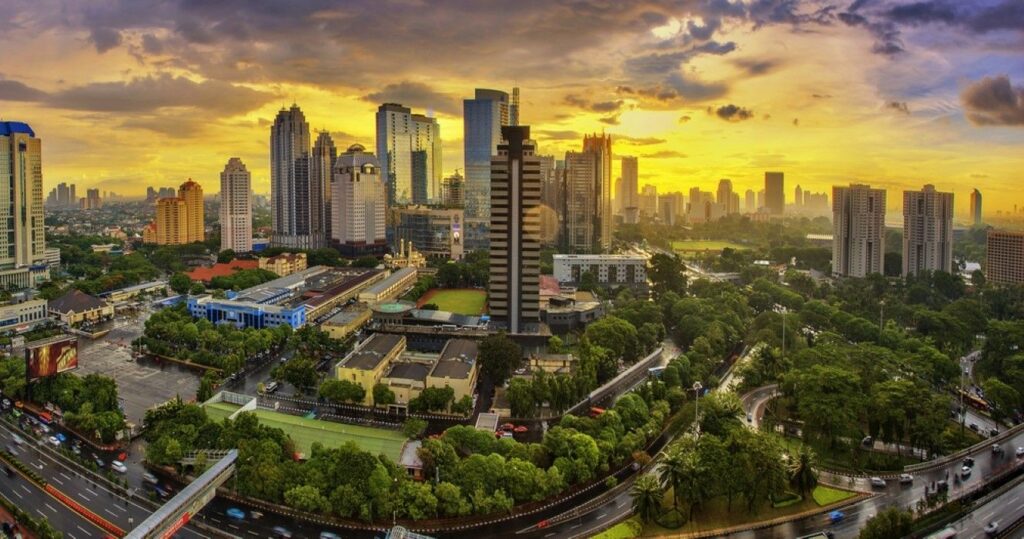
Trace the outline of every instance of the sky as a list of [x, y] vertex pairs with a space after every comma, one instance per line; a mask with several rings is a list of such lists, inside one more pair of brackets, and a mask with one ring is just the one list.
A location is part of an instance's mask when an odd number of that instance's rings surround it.
[[252, 173], [255, 192], [269, 193], [269, 126], [280, 107], [298, 103], [314, 130], [329, 130], [341, 150], [356, 142], [374, 148], [374, 114], [379, 103], [398, 102], [437, 117], [442, 128], [445, 174], [462, 167], [462, 99], [472, 97], [474, 88], [521, 89], [521, 124], [530, 125], [541, 153], [559, 156], [581, 147], [583, 133], [612, 133], [615, 154], [639, 156], [640, 184], [654, 184], [660, 192], [713, 189], [720, 178], [731, 178], [736, 189], [762, 188], [764, 170], [784, 170], [788, 200], [797, 184], [810, 191], [830, 191], [831, 185], [858, 182], [889, 188], [889, 208], [900, 205], [899, 190], [929, 183], [956, 194], [957, 212], [966, 212], [968, 193], [977, 186], [985, 195], [986, 212], [1024, 207], [1019, 187], [1024, 179], [1024, 0], [633, 0], [520, 0], [516, 1], [328, 0], [5, 0], [0, 24], [0, 119], [29, 122], [43, 142], [45, 188], [65, 181], [131, 196], [141, 195], [147, 186], [175, 186], [192, 177], [209, 193], [219, 192], [219, 174], [230, 157], [241, 157]]

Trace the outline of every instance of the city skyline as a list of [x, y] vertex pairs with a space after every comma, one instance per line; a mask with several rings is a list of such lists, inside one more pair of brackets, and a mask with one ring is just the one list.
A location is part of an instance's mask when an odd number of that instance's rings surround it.
[[[584, 133], [606, 131], [616, 143], [613, 170], [619, 171], [621, 154], [641, 159], [639, 184], [653, 184], [660, 192], [685, 191], [693, 185], [712, 192], [719, 178], [731, 178], [738, 192], [758, 185], [764, 171], [783, 170], [788, 183], [816, 192], [857, 181], [896, 192], [930, 183], [956, 194], [956, 214], [965, 215], [972, 188], [991, 194], [986, 213], [1013, 208], [1024, 122], [1018, 12], [1008, 2], [973, 2], [927, 13], [905, 2], [835, 2], [817, 3], [795, 2], [773, 11], [754, 1], [727, 11], [704, 6], [667, 7], [655, 2], [624, 5], [601, 11], [584, 4], [523, 11], [520, 18], [484, 6], [436, 11], [434, 23], [455, 27], [471, 20], [481, 31], [419, 37], [416, 9], [396, 6], [390, 16], [414, 41], [395, 48], [378, 36], [340, 30], [374, 9], [357, 3], [340, 10], [304, 4], [286, 12], [252, 13], [231, 6], [139, 9], [130, 13], [71, 2], [59, 18], [43, 3], [14, 3], [0, 42], [9, 50], [33, 50], [32, 58], [14, 54], [0, 63], [0, 97], [5, 119], [29, 122], [48, 146], [44, 191], [64, 182], [141, 197], [146, 186], [178, 184], [189, 176], [214, 193], [225, 158], [239, 156], [250, 166], [255, 192], [270, 192], [265, 130], [281, 106], [297, 102], [310, 120], [311, 131], [330, 130], [338, 148], [357, 143], [374, 148], [374, 114], [382, 103], [395, 102], [435, 117], [443, 134], [443, 176], [464, 168], [462, 100], [479, 88], [522, 88], [520, 122], [532, 126], [540, 155], [561, 155], [577, 146]], [[520, 29], [515, 43], [487, 29], [500, 22]], [[551, 38], [550, 25], [571, 25], [573, 31]], [[357, 83], [339, 73], [362, 70]], [[889, 196], [889, 211], [898, 210], [897, 196]], [[216, 33], [230, 22], [237, 31]], [[360, 59], [343, 52], [359, 48]]]

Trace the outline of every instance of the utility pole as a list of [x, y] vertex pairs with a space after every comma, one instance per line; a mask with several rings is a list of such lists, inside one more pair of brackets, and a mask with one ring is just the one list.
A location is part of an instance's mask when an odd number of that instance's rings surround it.
[[695, 420], [694, 424], [695, 430], [699, 438], [700, 431], [699, 428], [699, 401], [700, 393], [703, 388], [702, 384], [698, 380], [693, 384], [692, 388], [695, 392]]

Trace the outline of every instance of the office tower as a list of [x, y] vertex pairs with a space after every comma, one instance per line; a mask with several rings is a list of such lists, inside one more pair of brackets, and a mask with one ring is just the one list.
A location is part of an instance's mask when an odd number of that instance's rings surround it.
[[0, 180], [3, 184], [0, 208], [0, 219], [5, 230], [0, 236], [0, 269], [8, 269], [45, 263], [45, 250], [41, 141], [28, 124], [18, 122], [0, 121]]
[[869, 185], [852, 184], [848, 187], [833, 186], [833, 239], [832, 272], [838, 276], [861, 277], [874, 273], [884, 273], [886, 193], [884, 189], [872, 189]]
[[970, 219], [973, 226], [980, 226], [982, 223], [982, 193], [976, 188], [974, 188], [970, 196]]
[[[172, 198], [176, 196], [176, 190], [172, 187], [161, 187], [158, 192], [157, 198]], [[72, 195], [74, 191], [72, 188]]]
[[1014, 231], [1005, 231], [989, 230], [987, 234], [987, 247], [985, 276], [989, 282], [997, 284], [1019, 284], [1024, 283], [1024, 232]]
[[203, 196], [203, 192], [201, 186], [190, 178], [179, 187], [178, 195], [185, 203], [186, 208], [185, 235], [185, 243], [200, 242], [205, 241], [205, 225], [204, 221], [205, 213]]
[[658, 196], [656, 186], [648, 184], [644, 184], [638, 197], [639, 214], [650, 219], [658, 217], [658, 205], [657, 200]]
[[231, 157], [220, 175], [220, 197], [221, 201], [219, 218], [221, 230], [221, 250], [229, 249], [241, 253], [252, 251], [252, 213], [251, 176], [245, 165], [240, 158]]
[[442, 170], [442, 157], [440, 129], [436, 119], [419, 114], [413, 114], [409, 108], [393, 103], [386, 103], [377, 108], [376, 124], [377, 157], [384, 172], [389, 204], [426, 203], [437, 199]]
[[611, 245], [611, 137], [603, 135], [584, 136], [583, 150], [579, 152], [571, 151], [566, 153], [565, 161], [566, 165], [566, 220], [564, 240], [567, 248], [573, 252], [590, 253], [609, 249]]
[[386, 190], [378, 160], [360, 144], [354, 144], [338, 157], [335, 168], [332, 198], [332, 241], [344, 255], [382, 254], [386, 249]]
[[535, 144], [529, 139], [530, 131], [529, 126], [506, 126], [501, 129], [503, 141], [497, 148], [497, 155], [492, 159], [491, 178], [490, 256], [489, 311], [492, 318], [514, 334], [526, 331], [539, 321], [540, 229], [538, 210], [540, 203], [540, 163], [534, 154]]
[[784, 172], [765, 172], [765, 206], [769, 214], [780, 215], [784, 213], [785, 202], [784, 195]]
[[627, 207], [638, 207], [638, 161], [636, 157], [632, 156], [621, 156], [620, 181], [616, 194], [617, 206], [620, 214], [624, 214]]
[[759, 212], [766, 211], [765, 202], [765, 192], [763, 188], [757, 192], [757, 201], [756, 206]]
[[541, 222], [541, 242], [546, 245], [558, 245], [561, 230], [560, 215], [563, 204], [562, 199], [563, 189], [563, 178], [558, 175], [561, 171], [558, 167], [558, 161], [552, 156], [537, 156], [540, 164], [541, 194], [540, 218]]
[[442, 184], [442, 205], [451, 208], [460, 208], [464, 207], [465, 201], [465, 197], [464, 190], [465, 184], [463, 176], [456, 171], [452, 176], [445, 178]]
[[748, 189], [745, 193], [745, 212], [750, 213], [754, 213], [757, 211], [756, 194], [752, 189]]
[[941, 271], [952, 273], [952, 255], [953, 243], [952, 230], [953, 208], [953, 193], [936, 192], [934, 185], [925, 185], [921, 191], [903, 191], [903, 214], [904, 218], [903, 239], [902, 273], [904, 277], [924, 271]]
[[800, 185], [798, 184], [795, 189], [794, 196], [794, 205], [800, 207], [798, 206], [803, 206], [804, 202], [804, 196], [803, 191]]
[[432, 208], [421, 206], [392, 208], [395, 233], [394, 243], [399, 245], [403, 242], [414, 247], [416, 251], [427, 257], [439, 258], [445, 260], [462, 260], [464, 252], [462, 234], [463, 210], [456, 208]]
[[511, 102], [509, 108], [509, 120], [508, 125], [515, 126], [519, 126], [520, 100], [520, 91], [519, 87], [513, 87]]
[[82, 199], [79, 204], [80, 209], [88, 210], [95, 209], [99, 209], [102, 205], [102, 200], [100, 194], [100, 189], [87, 189], [86, 197]]
[[721, 210], [725, 215], [739, 213], [739, 202], [738, 195], [733, 192], [731, 179], [721, 179], [718, 185], [716, 203], [721, 206]]
[[678, 192], [661, 194], [657, 196], [658, 204], [657, 214], [660, 222], [673, 226], [678, 223], [678, 217], [682, 214], [683, 206], [683, 195]]
[[305, 249], [311, 247], [310, 196], [310, 179], [309, 170], [310, 136], [309, 126], [300, 108], [294, 103], [290, 109], [283, 109], [278, 112], [270, 134], [271, 165], [272, 243], [275, 246]]
[[[435, 118], [419, 114], [412, 114], [412, 142], [411, 146], [413, 153], [413, 203], [423, 204], [436, 202], [440, 196], [440, 188], [443, 172], [442, 142], [439, 124]], [[417, 169], [417, 159], [422, 162]]]
[[325, 247], [330, 236], [330, 223], [331, 181], [337, 157], [337, 150], [329, 132], [320, 131], [313, 146], [309, 164], [310, 183], [310, 222], [311, 248], [318, 248]]
[[154, 243], [161, 245], [176, 245], [188, 243], [188, 214], [185, 200], [179, 197], [168, 197], [157, 199], [155, 219], [152, 225], [155, 234]]
[[491, 158], [495, 153], [497, 144], [501, 141], [501, 126], [511, 125], [511, 107], [508, 94], [502, 91], [487, 89], [476, 89], [474, 99], [464, 99], [464, 150], [466, 190], [465, 188], [466, 246], [469, 249], [487, 248], [490, 211], [490, 166]]

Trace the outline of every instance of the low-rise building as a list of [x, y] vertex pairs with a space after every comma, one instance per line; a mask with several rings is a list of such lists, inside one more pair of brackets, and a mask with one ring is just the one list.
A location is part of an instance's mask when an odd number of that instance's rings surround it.
[[391, 300], [396, 298], [416, 283], [417, 277], [417, 268], [407, 268], [409, 267], [396, 270], [382, 280], [360, 292], [359, 297], [359, 301], [370, 304]]
[[572, 374], [575, 370], [576, 366], [576, 358], [570, 353], [561, 354], [541, 353], [531, 355], [528, 360], [528, 366], [531, 372], [543, 371], [549, 374], [566, 375]]
[[75, 326], [87, 321], [100, 321], [112, 318], [114, 314], [114, 308], [112, 304], [100, 298], [85, 293], [79, 290], [74, 289], [55, 299], [49, 301], [47, 308], [50, 315], [61, 322], [71, 326]]
[[36, 287], [40, 284], [50, 279], [49, 265], [45, 264], [36, 265], [0, 270], [0, 288], [8, 290], [17, 290]]
[[194, 281], [199, 281], [209, 285], [215, 277], [226, 277], [243, 270], [250, 270], [259, 268], [259, 264], [256, 260], [236, 259], [229, 262], [223, 263], [216, 263], [210, 266], [203, 266], [197, 267], [185, 274]]
[[479, 348], [477, 341], [466, 339], [452, 339], [448, 341], [426, 379], [426, 387], [451, 387], [455, 394], [455, 401], [474, 394], [479, 368], [478, 364]]
[[360, 344], [336, 366], [336, 379], [356, 383], [366, 390], [366, 395], [362, 404], [372, 405], [372, 389], [381, 379], [392, 361], [399, 357], [406, 347], [406, 341], [403, 336], [388, 334], [374, 334]]
[[120, 302], [145, 294], [155, 294], [164, 292], [167, 288], [167, 281], [152, 281], [101, 293], [99, 296], [115, 303]]
[[51, 268], [56, 268], [60, 266], [61, 260], [61, 252], [60, 248], [56, 247], [47, 247], [44, 252], [44, 256], [47, 266]]
[[258, 268], [270, 271], [282, 277], [307, 269], [307, 257], [306, 253], [282, 253], [278, 255], [270, 257], [262, 257], [258, 259]]
[[427, 380], [433, 364], [429, 362], [413, 361], [400, 361], [392, 363], [380, 381], [381, 383], [386, 384], [395, 395], [396, 406], [406, 407], [411, 400], [419, 396], [422, 391], [427, 385]]
[[591, 273], [597, 285], [608, 288], [626, 287], [646, 296], [647, 290], [647, 258], [641, 255], [619, 254], [555, 254], [553, 260], [553, 274], [560, 284], [565, 285], [578, 286], [582, 281], [585, 274]]
[[48, 301], [41, 299], [35, 299], [26, 301], [4, 305], [0, 305], [0, 332], [15, 331], [19, 332], [28, 330], [40, 324], [48, 322]]
[[321, 329], [327, 333], [333, 339], [342, 340], [347, 338], [371, 319], [372, 310], [364, 305], [357, 304], [342, 310], [333, 315], [321, 325]]

